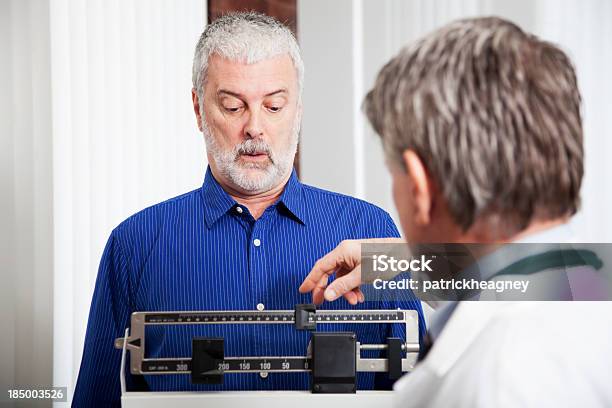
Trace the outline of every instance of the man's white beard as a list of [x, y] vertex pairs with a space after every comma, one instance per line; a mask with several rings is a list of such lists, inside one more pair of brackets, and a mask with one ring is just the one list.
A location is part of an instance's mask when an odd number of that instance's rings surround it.
[[[277, 153], [273, 151], [263, 139], [248, 139], [236, 146], [230, 150], [225, 150], [217, 142], [202, 117], [202, 126], [207, 150], [212, 156], [218, 170], [229, 180], [242, 190], [252, 193], [258, 193], [268, 191], [279, 185], [287, 174], [292, 166], [297, 149], [299, 128], [297, 117], [294, 123], [294, 127], [291, 133], [291, 139], [285, 150]], [[264, 153], [268, 155], [269, 161], [261, 163], [253, 162], [241, 162], [241, 155], [252, 153]]]

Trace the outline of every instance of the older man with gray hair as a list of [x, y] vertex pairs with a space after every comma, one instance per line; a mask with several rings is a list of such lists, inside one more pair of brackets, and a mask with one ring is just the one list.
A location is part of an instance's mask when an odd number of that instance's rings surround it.
[[[121, 352], [113, 347], [114, 338], [122, 337], [134, 311], [234, 310], [286, 310], [311, 299], [295, 290], [316, 260], [343, 240], [374, 237], [397, 237], [399, 233], [388, 214], [379, 208], [360, 200], [305, 185], [298, 180], [292, 165], [297, 148], [302, 108], [301, 97], [304, 69], [296, 40], [287, 28], [272, 18], [256, 13], [239, 13], [224, 16], [207, 26], [197, 45], [193, 65], [193, 106], [198, 126], [205, 138], [209, 166], [202, 187], [146, 209], [130, 217], [113, 230], [102, 257], [90, 312], [82, 362], [73, 402], [74, 406], [118, 406], [120, 399], [119, 372]], [[238, 356], [302, 355], [306, 352], [308, 336], [287, 325], [241, 325], [205, 327], [199, 326], [184, 327], [158, 326], [147, 332], [147, 357], [191, 356], [191, 338], [202, 335], [227, 337], [225, 353]], [[147, 376], [143, 379], [127, 375], [128, 388], [157, 391], [186, 390], [274, 390], [308, 389], [307, 373], [270, 374], [263, 372], [259, 375], [226, 374], [222, 385], [190, 384], [189, 376]], [[343, 330], [355, 332], [361, 342], [379, 344], [399, 335], [397, 325], [381, 325], [376, 329], [348, 323]], [[421, 314], [420, 300], [408, 295], [403, 301], [382, 302], [368, 307], [415, 309]], [[346, 302], [327, 306], [333, 308], [366, 308], [362, 293], [357, 289], [346, 295]], [[366, 389], [391, 386], [382, 379], [371, 374], [359, 376], [357, 388]], [[423, 319], [419, 318], [422, 333], [424, 329]]]
[[[496, 244], [515, 242], [530, 243], [567, 242], [567, 222], [577, 210], [583, 173], [583, 134], [580, 113], [581, 99], [572, 62], [562, 50], [499, 18], [476, 18], [452, 22], [402, 50], [383, 67], [363, 105], [374, 130], [381, 136], [393, 182], [393, 195], [406, 239], [414, 250], [419, 243], [476, 243], [492, 250], [487, 259], [499, 269], [481, 271], [490, 276], [512, 270], [526, 275], [545, 274], [566, 279], [574, 271], [580, 277], [597, 275], [601, 260], [564, 257], [564, 252], [524, 254]], [[395, 384], [397, 407], [485, 407], [612, 406], [612, 382], [612, 326], [609, 322], [609, 307], [595, 302], [521, 302], [507, 303], [449, 302], [433, 315], [419, 366]], [[360, 244], [366, 242], [403, 242], [396, 239], [346, 241], [319, 261], [299, 288], [320, 300], [332, 301], [362, 285]], [[328, 286], [327, 277], [341, 274]]]

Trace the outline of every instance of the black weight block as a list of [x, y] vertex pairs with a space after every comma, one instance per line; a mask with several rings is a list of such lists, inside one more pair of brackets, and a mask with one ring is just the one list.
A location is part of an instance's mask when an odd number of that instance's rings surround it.
[[318, 332], [312, 334], [312, 366], [311, 389], [313, 393], [356, 393], [356, 337], [354, 333], [350, 332]]
[[219, 384], [223, 383], [223, 374], [218, 373], [219, 364], [223, 362], [224, 358], [224, 342], [223, 338], [212, 338], [194, 337], [192, 341], [191, 379], [192, 384]]

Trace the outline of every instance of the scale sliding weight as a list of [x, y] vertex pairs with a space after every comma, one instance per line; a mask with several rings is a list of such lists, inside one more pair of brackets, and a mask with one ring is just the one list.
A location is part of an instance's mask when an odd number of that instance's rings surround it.
[[[134, 312], [131, 316], [131, 328], [126, 329], [125, 337], [115, 339], [115, 347], [123, 350], [123, 362], [126, 351], [130, 351], [130, 372], [136, 375], [190, 374], [193, 384], [222, 384], [224, 373], [240, 373], [307, 372], [311, 372], [311, 392], [316, 393], [354, 393], [356, 389], [356, 372], [387, 372], [390, 379], [397, 379], [405, 372], [411, 371], [415, 365], [419, 349], [418, 332], [418, 313], [412, 310], [317, 310], [313, 304], [297, 305], [295, 310], [261, 311], [209, 311], [175, 312]], [[145, 358], [145, 326], [160, 325], [195, 325], [199, 324], [293, 324], [297, 330], [307, 330], [312, 332], [306, 356], [252, 356], [248, 357], [224, 356], [224, 338], [196, 337], [192, 339], [192, 357], [164, 358]], [[386, 344], [360, 344], [354, 332], [316, 332], [317, 324], [334, 324], [339, 323], [382, 324], [401, 324], [405, 326], [406, 342], [398, 338], [387, 338]], [[386, 358], [361, 358], [361, 350], [385, 350]]]

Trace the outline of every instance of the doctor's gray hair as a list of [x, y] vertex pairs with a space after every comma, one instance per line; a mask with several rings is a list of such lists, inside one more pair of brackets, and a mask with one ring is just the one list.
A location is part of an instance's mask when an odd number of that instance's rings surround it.
[[303, 84], [304, 68], [298, 44], [290, 29], [272, 17], [254, 12], [242, 12], [223, 15], [208, 25], [197, 43], [193, 62], [192, 75], [193, 86], [201, 102], [206, 81], [209, 56], [216, 54], [234, 61], [239, 61], [250, 64], [285, 54], [288, 54], [291, 58], [296, 70], [298, 85], [298, 99], [301, 99], [301, 93]]
[[573, 215], [579, 207], [579, 194], [583, 173], [583, 133], [580, 112], [581, 97], [577, 85], [575, 70], [568, 56], [557, 47], [523, 31], [513, 23], [493, 17], [460, 20], [447, 25], [404, 49], [383, 67], [364, 102], [364, 110], [375, 131], [380, 135], [389, 162], [405, 169], [402, 153], [410, 149], [419, 156], [435, 184], [441, 192], [456, 223], [466, 231], [478, 221], [494, 222], [522, 230], [533, 220], [546, 220]]

